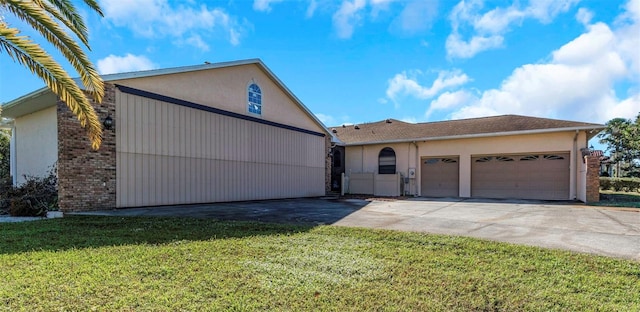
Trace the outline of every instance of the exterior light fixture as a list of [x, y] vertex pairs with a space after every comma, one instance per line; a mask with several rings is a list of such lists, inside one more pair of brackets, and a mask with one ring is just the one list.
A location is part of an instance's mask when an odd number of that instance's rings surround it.
[[107, 115], [103, 121], [103, 125], [106, 130], [109, 130], [113, 128], [114, 122], [111, 116], [109, 115]]

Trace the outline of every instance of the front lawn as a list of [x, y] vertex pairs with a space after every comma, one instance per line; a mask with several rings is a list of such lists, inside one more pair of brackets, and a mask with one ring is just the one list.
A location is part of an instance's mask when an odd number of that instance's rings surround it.
[[640, 262], [456, 237], [324, 226], [316, 227], [301, 227], [245, 222], [219, 222], [203, 219], [175, 218], [129, 218], [72, 216], [59, 219], [0, 225], [0, 310], [49, 311], [53, 310], [146, 311], [261, 311], [265, 310], [304, 311], [453, 311], [575, 311], [579, 310], [624, 311], [640, 311]]
[[640, 193], [634, 192], [627, 192], [608, 190], [600, 190], [600, 201], [597, 203], [593, 203], [593, 205], [600, 206], [621, 207], [625, 207], [640, 208]]

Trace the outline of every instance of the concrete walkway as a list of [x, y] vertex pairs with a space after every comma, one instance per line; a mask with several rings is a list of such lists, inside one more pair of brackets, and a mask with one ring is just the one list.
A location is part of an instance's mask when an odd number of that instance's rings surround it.
[[620, 209], [585, 206], [578, 203], [565, 203], [538, 201], [507, 200], [443, 199], [415, 199], [384, 201], [369, 201], [353, 199], [336, 200], [315, 198], [226, 203], [123, 209], [76, 213], [80, 215], [141, 216], [183, 216], [207, 218], [222, 220], [242, 220], [310, 225], [326, 224], [442, 234], [467, 236], [499, 241], [632, 259], [640, 261], [640, 209]]

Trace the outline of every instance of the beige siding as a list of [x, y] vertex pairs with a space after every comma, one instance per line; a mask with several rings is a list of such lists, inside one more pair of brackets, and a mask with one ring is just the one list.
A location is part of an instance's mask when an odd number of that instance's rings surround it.
[[260, 86], [262, 93], [262, 118], [268, 120], [314, 131], [324, 133], [324, 129], [313, 121], [268, 75], [257, 64], [248, 64], [214, 69], [164, 75], [134, 79], [121, 80], [114, 83], [199, 104], [245, 115], [256, 116], [248, 113], [247, 100], [247, 87], [252, 81]]
[[324, 195], [324, 171], [325, 141], [322, 137], [226, 116], [124, 93], [118, 91], [116, 116], [117, 138], [117, 207], [124, 207], [281, 198], [313, 196]]
[[15, 178], [18, 185], [25, 182], [24, 176], [43, 176], [47, 174], [52, 167], [57, 161], [58, 156], [57, 135], [56, 107], [54, 106], [15, 119], [15, 167]]

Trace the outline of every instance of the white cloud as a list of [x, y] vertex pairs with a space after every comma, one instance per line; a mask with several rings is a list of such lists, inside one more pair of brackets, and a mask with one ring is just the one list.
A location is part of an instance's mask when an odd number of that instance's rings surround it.
[[110, 0], [99, 0], [104, 11], [106, 20], [119, 27], [127, 27], [136, 35], [148, 38], [157, 38], [172, 37], [179, 42], [184, 37], [192, 37], [196, 35], [200, 36], [200, 41], [194, 41], [196, 47], [208, 47], [201, 36], [207, 37], [216, 34], [222, 34], [234, 45], [239, 43], [240, 34], [245, 33], [245, 27], [239, 23], [222, 9], [216, 8], [210, 9], [204, 4], [197, 6], [193, 2], [174, 5], [166, 0], [140, 0], [132, 1]]
[[456, 110], [450, 115], [454, 118], [466, 118], [509, 113], [599, 122], [605, 122], [613, 117], [633, 118], [640, 110], [640, 89], [631, 87], [629, 95], [622, 99], [617, 98], [615, 87], [617, 83], [628, 83], [637, 87], [640, 68], [630, 65], [637, 63], [640, 56], [632, 56], [629, 47], [631, 42], [637, 42], [638, 32], [629, 32], [629, 29], [638, 29], [637, 21], [630, 24], [621, 24], [618, 29], [613, 29], [602, 23], [589, 25], [586, 32], [553, 52], [549, 63], [528, 64], [515, 69], [510, 76], [503, 81], [499, 89], [493, 89], [482, 92], [481, 96], [465, 106]]
[[592, 12], [589, 10], [584, 8], [580, 8], [576, 14], [576, 19], [581, 23], [586, 26], [590, 23], [593, 18], [593, 12]]
[[408, 123], [412, 123], [414, 124], [418, 122], [417, 118], [413, 116], [409, 116], [407, 117], [401, 118], [400, 121]]
[[253, 7], [254, 10], [259, 11], [266, 12], [270, 12], [271, 10], [270, 4], [280, 2], [283, 0], [254, 0]]
[[451, 71], [442, 71], [438, 73], [438, 77], [435, 79], [430, 87], [421, 86], [416, 77], [422, 73], [420, 71], [408, 72], [404, 71], [396, 75], [388, 81], [388, 87], [386, 91], [386, 94], [388, 98], [395, 102], [399, 95], [406, 95], [421, 99], [428, 99], [433, 97], [443, 90], [449, 88], [463, 85], [470, 80], [467, 75], [458, 70]]
[[473, 94], [466, 90], [459, 90], [452, 92], [445, 92], [439, 95], [435, 100], [431, 101], [428, 109], [425, 113], [425, 117], [428, 119], [434, 111], [439, 110], [450, 110], [454, 108], [462, 106], [472, 101], [477, 101], [477, 98]]
[[411, 34], [429, 29], [433, 23], [437, 15], [438, 9], [438, 1], [414, 0], [413, 1], [405, 2], [406, 4], [397, 18], [393, 23], [404, 33]]
[[333, 15], [333, 24], [336, 29], [338, 37], [343, 39], [347, 39], [351, 37], [354, 31], [354, 28], [360, 24], [362, 19], [362, 11], [366, 4], [366, 0], [345, 0], [341, 5], [339, 10]]
[[320, 113], [316, 113], [315, 116], [326, 126], [331, 126], [336, 125], [336, 119], [332, 116], [325, 114]]
[[309, 18], [313, 17], [314, 14], [316, 9], [317, 9], [317, 4], [316, 0], [310, 0], [310, 2], [307, 8], [306, 13], [306, 18]]
[[202, 51], [209, 51], [209, 46], [204, 42], [200, 36], [196, 34], [197, 35], [193, 35], [186, 40], [186, 44], [187, 43], [195, 47], [196, 47]]
[[517, 2], [506, 8], [498, 7], [482, 14], [483, 1], [460, 1], [453, 9], [449, 17], [453, 30], [446, 40], [447, 57], [452, 58], [470, 58], [483, 51], [500, 47], [503, 45], [504, 36], [510, 29], [514, 25], [520, 24], [523, 20], [530, 18], [535, 19], [542, 23], [548, 23], [559, 14], [567, 11], [580, 0], [544, 0], [530, 1], [529, 6], [521, 8]]
[[147, 70], [158, 68], [154, 63], [144, 56], [138, 55], [127, 54], [123, 56], [110, 55], [104, 58], [97, 61], [97, 69], [100, 74], [109, 74], [127, 72]]
[[503, 37], [495, 35], [486, 37], [482, 36], [474, 36], [470, 41], [464, 41], [456, 32], [447, 37], [445, 45], [449, 57], [470, 58], [482, 51], [502, 46], [503, 41]]

